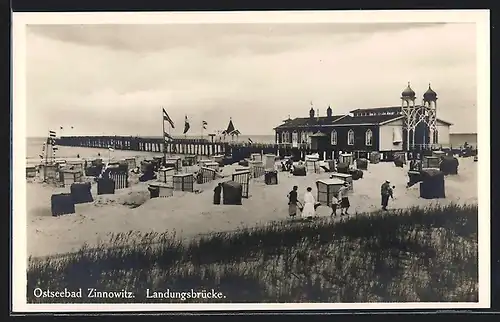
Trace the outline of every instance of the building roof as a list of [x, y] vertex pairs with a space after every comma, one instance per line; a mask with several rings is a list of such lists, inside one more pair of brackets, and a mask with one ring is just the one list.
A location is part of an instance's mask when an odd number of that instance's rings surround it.
[[[402, 106], [392, 106], [390, 107], [369, 108], [363, 109], [356, 109], [349, 112], [355, 115], [354, 116], [348, 115], [334, 115], [330, 118], [326, 117], [314, 118], [307, 117], [303, 118], [297, 118], [288, 120], [274, 129], [284, 129], [291, 128], [310, 127], [333, 126], [344, 126], [367, 125], [378, 125], [405, 118], [401, 114]], [[447, 125], [451, 125], [453, 124], [439, 118], [436, 120]], [[368, 115], [372, 113], [375, 115]]]
[[284, 123], [274, 129], [283, 128], [291, 128], [304, 127], [319, 126], [330, 125], [340, 118], [345, 117], [345, 115], [332, 115], [330, 118], [326, 117], [316, 117], [312, 118], [310, 117], [300, 118], [296, 118], [288, 120]]
[[410, 82], [408, 82], [408, 85], [406, 89], [402, 92], [401, 96], [404, 98], [415, 98], [415, 92], [411, 89], [410, 84]]

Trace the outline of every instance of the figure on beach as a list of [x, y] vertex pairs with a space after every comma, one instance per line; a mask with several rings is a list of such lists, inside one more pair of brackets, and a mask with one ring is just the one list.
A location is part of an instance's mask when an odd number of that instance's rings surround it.
[[337, 209], [339, 201], [338, 197], [338, 193], [334, 193], [332, 196], [331, 205], [332, 212], [331, 216], [334, 217], [338, 216], [337, 215]]
[[386, 180], [381, 186], [381, 205], [383, 210], [386, 211], [387, 209], [389, 198], [393, 198], [393, 191], [390, 185], [390, 181], [388, 180]]
[[315, 208], [316, 202], [314, 197], [312, 193], [312, 189], [311, 187], [307, 187], [306, 192], [304, 195], [304, 207], [302, 213], [302, 218], [311, 218], [315, 216], [316, 212]]
[[222, 183], [218, 183], [218, 184], [214, 189], [213, 203], [217, 205], [218, 205], [222, 202], [221, 201]]
[[289, 215], [292, 219], [293, 218], [296, 216], [297, 212], [298, 194], [297, 192], [298, 190], [298, 186], [293, 186], [292, 190], [291, 190], [288, 195], [289, 203], [288, 201], [289, 209], [288, 208]]
[[338, 199], [340, 200], [341, 216], [345, 215], [349, 215], [348, 210], [350, 208], [350, 204], [348, 196], [349, 183], [348, 182], [344, 182], [343, 186], [339, 189], [338, 194]]

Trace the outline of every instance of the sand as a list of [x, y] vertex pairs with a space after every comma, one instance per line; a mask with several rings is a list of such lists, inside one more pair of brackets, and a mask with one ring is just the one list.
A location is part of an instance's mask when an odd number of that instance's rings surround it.
[[[288, 220], [287, 194], [293, 185], [299, 185], [299, 199], [303, 199], [303, 194], [308, 186], [313, 187], [313, 195], [317, 195], [315, 183], [317, 179], [329, 177], [328, 173], [309, 174], [305, 177], [297, 177], [287, 173], [279, 172], [279, 185], [265, 185], [263, 178], [252, 179], [250, 183], [250, 197], [243, 200], [243, 205], [212, 205], [213, 189], [218, 182], [228, 180], [236, 165], [224, 167], [223, 174], [227, 177], [201, 185], [194, 185], [201, 193], [175, 192], [173, 197], [149, 199], [147, 183], [135, 183], [130, 188], [119, 190], [113, 195], [105, 195], [97, 196], [95, 183], [93, 187], [94, 202], [76, 205], [76, 213], [57, 217], [51, 217], [50, 200], [52, 192], [69, 191], [69, 188], [55, 188], [41, 183], [27, 183], [27, 239], [28, 255], [37, 256], [45, 256], [78, 250], [83, 244], [95, 245], [100, 241], [108, 239], [110, 233], [135, 231], [146, 232], [154, 231], [158, 232], [175, 231], [178, 236], [189, 237], [209, 232], [233, 230], [242, 227], [247, 227], [276, 220]], [[350, 214], [380, 210], [380, 185], [388, 178], [394, 186], [394, 200], [390, 200], [389, 208], [404, 208], [412, 206], [425, 206], [433, 204], [462, 203], [478, 203], [477, 163], [473, 162], [473, 158], [464, 158], [460, 160], [459, 174], [455, 176], [447, 176], [445, 180], [446, 198], [430, 200], [419, 198], [419, 184], [406, 189], [408, 167], [398, 168], [392, 163], [370, 164], [362, 179], [354, 181], [354, 190], [350, 196], [351, 207]], [[317, 214], [321, 216], [330, 216], [329, 208], [320, 206]], [[127, 204], [142, 204], [134, 209]]]

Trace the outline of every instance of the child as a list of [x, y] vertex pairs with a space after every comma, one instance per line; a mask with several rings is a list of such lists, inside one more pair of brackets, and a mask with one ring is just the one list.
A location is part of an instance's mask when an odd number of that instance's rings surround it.
[[337, 207], [339, 202], [337, 193], [333, 194], [331, 202], [332, 213], [331, 215], [332, 217], [336, 217], [337, 215], [336, 216]]

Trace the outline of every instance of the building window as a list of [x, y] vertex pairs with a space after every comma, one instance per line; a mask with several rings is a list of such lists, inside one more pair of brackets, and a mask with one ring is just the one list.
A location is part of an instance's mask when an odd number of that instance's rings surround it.
[[372, 129], [368, 129], [365, 134], [365, 145], [368, 146], [372, 146], [373, 134], [371, 130]]
[[287, 133], [286, 131], [282, 133], [282, 143], [288, 143], [288, 131]]
[[335, 130], [333, 130], [331, 134], [331, 145], [337, 145], [337, 131]]
[[278, 132], [276, 134], [276, 143], [280, 143], [279, 140], [280, 136]]
[[436, 144], [440, 143], [438, 141], [438, 130], [436, 129], [433, 134], [434, 138], [434, 139], [433, 143]]
[[297, 131], [293, 131], [295, 132], [292, 132], [292, 143], [298, 143], [298, 135]]
[[302, 143], [307, 143], [308, 139], [308, 133], [305, 131], [303, 131], [302, 134]]
[[348, 132], [347, 142], [348, 140], [348, 145], [354, 145], [354, 132], [351, 128]]

